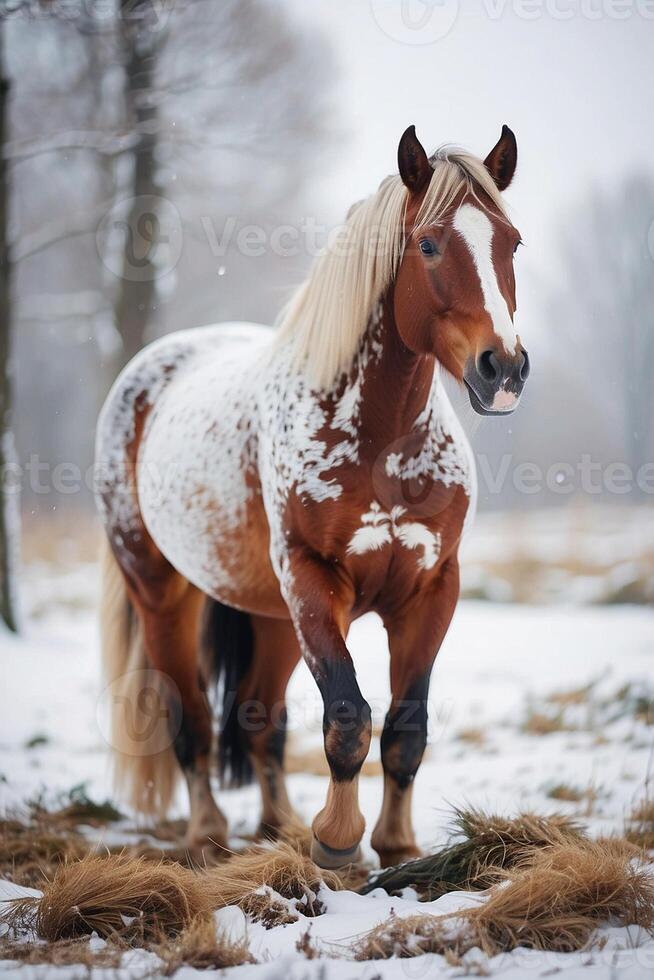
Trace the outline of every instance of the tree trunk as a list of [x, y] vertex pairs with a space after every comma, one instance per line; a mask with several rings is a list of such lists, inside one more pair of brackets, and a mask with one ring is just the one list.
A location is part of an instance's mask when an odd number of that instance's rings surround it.
[[125, 57], [126, 97], [139, 138], [135, 147], [130, 192], [131, 201], [126, 221], [121, 282], [116, 304], [116, 322], [123, 344], [121, 368], [144, 346], [156, 299], [156, 267], [153, 261], [159, 230], [157, 205], [161, 190], [157, 178], [156, 150], [157, 142], [157, 109], [149, 100], [155, 78], [158, 37], [147, 23], [149, 0], [121, 0], [123, 41]]
[[5, 158], [9, 88], [9, 83], [4, 74], [2, 26], [0, 24], [0, 482], [0, 616], [10, 630], [17, 632], [17, 618], [14, 587], [15, 560], [18, 550], [19, 511], [10, 478], [10, 471], [15, 461], [11, 426], [12, 386], [10, 359], [11, 301], [11, 273], [8, 237], [8, 169]]

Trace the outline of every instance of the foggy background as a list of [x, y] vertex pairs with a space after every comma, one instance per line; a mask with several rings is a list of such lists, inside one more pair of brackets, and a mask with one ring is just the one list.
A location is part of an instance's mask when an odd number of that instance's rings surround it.
[[654, 136], [651, 121], [653, 11], [645, 2], [609, 0], [483, 0], [310, 0], [174, 0], [75, 0], [68, 3], [3, 1], [1, 76], [7, 80], [4, 150], [10, 257], [10, 306], [15, 454], [9, 483], [20, 488], [23, 552], [29, 560], [80, 547], [94, 525], [89, 479], [96, 415], [115, 373], [141, 345], [168, 331], [228, 319], [271, 321], [351, 203], [374, 191], [385, 174], [395, 171], [398, 137], [411, 122], [428, 151], [450, 141], [485, 157], [507, 122], [518, 136], [517, 178], [505, 196], [526, 246], [517, 254], [518, 332], [530, 355], [533, 372], [515, 416], [480, 421], [456, 392], [456, 403], [479, 457], [481, 523], [467, 573], [467, 593], [485, 598], [649, 601], [652, 597], [654, 460]]

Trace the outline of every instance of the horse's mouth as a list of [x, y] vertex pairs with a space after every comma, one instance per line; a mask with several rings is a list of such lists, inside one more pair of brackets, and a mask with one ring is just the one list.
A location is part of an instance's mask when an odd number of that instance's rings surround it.
[[470, 383], [464, 377], [464, 382], [468, 392], [471, 405], [473, 409], [477, 414], [488, 417], [493, 416], [507, 416], [512, 414], [519, 403], [520, 399], [520, 395], [514, 395], [513, 400], [504, 399], [500, 396], [508, 394], [502, 390], [494, 394], [493, 403], [490, 405], [485, 404]]

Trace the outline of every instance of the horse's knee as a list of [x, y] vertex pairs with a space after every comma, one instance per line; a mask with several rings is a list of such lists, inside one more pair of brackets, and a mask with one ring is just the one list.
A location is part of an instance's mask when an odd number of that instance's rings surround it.
[[323, 725], [325, 752], [333, 777], [338, 781], [351, 780], [357, 775], [369, 751], [372, 729], [370, 707], [360, 694], [351, 701], [340, 699], [326, 706]]
[[180, 766], [184, 771], [195, 768], [196, 760], [209, 757], [212, 749], [212, 732], [211, 715], [207, 702], [202, 697], [192, 698], [181, 699], [181, 716], [178, 721], [177, 730], [173, 743], [173, 747]]
[[408, 699], [397, 706], [387, 716], [380, 741], [381, 755], [384, 772], [395, 781], [400, 789], [406, 789], [414, 779], [423, 758], [427, 740], [427, 708], [425, 699]]
[[244, 733], [248, 751], [254, 758], [263, 761], [270, 760], [283, 767], [287, 729], [287, 709], [283, 707], [279, 710], [271, 713], [262, 718], [260, 726], [248, 731], [247, 727]]

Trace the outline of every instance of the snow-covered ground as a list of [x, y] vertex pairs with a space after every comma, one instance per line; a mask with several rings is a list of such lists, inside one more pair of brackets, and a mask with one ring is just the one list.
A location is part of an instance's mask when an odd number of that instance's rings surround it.
[[[625, 816], [644, 795], [654, 746], [651, 705], [654, 682], [654, 609], [632, 606], [524, 606], [463, 601], [459, 608], [432, 677], [429, 752], [416, 781], [414, 810], [419, 844], [428, 850], [445, 842], [450, 805], [465, 803], [510, 814], [529, 807], [543, 814], [555, 810], [583, 815], [592, 833], [623, 830]], [[26, 570], [27, 606], [32, 612], [20, 639], [0, 634], [3, 674], [0, 717], [0, 808], [12, 807], [43, 789], [51, 797], [83, 782], [95, 800], [111, 795], [111, 787], [95, 619], [88, 600], [93, 593], [95, 569], [87, 565], [53, 577], [46, 566]], [[366, 898], [347, 893], [326, 893], [326, 915], [267, 931], [255, 923], [247, 926], [251, 949], [262, 965], [238, 968], [238, 977], [335, 978], [420, 978], [466, 974], [438, 957], [359, 963], [321, 958], [309, 961], [294, 946], [309, 924], [312, 940], [326, 952], [346, 952], [349, 940], [386, 918], [391, 908], [398, 914], [450, 909], [470, 903], [470, 895], [450, 895], [429, 906], [377, 892]], [[506, 978], [549, 975], [564, 970], [566, 977], [633, 979], [654, 975], [654, 944], [624, 930], [606, 929], [604, 948], [573, 955], [515, 952], [470, 968]], [[389, 695], [385, 633], [372, 615], [354, 624], [350, 639], [361, 687], [372, 707], [374, 724], [381, 724]], [[301, 753], [321, 743], [319, 697], [306, 667], [299, 666], [289, 688], [291, 751]], [[258, 801], [255, 786], [218, 794], [230, 821], [235, 845], [258, 824]], [[308, 823], [324, 801], [326, 777], [298, 773], [289, 777], [290, 796], [299, 812]], [[361, 778], [361, 805], [371, 831], [381, 803], [381, 781], [377, 775]], [[43, 968], [10, 966], [0, 963], [0, 976], [40, 976]], [[143, 975], [147, 956], [132, 957], [131, 976]], [[571, 803], [558, 799], [562, 786], [581, 799]], [[557, 695], [592, 684], [587, 692], [568, 699]], [[71, 970], [48, 968], [48, 976], [71, 977]], [[235, 909], [229, 928], [245, 928]], [[367, 835], [363, 843], [366, 857], [374, 859]], [[379, 758], [375, 741], [370, 758]], [[178, 977], [196, 975], [187, 968]]]

